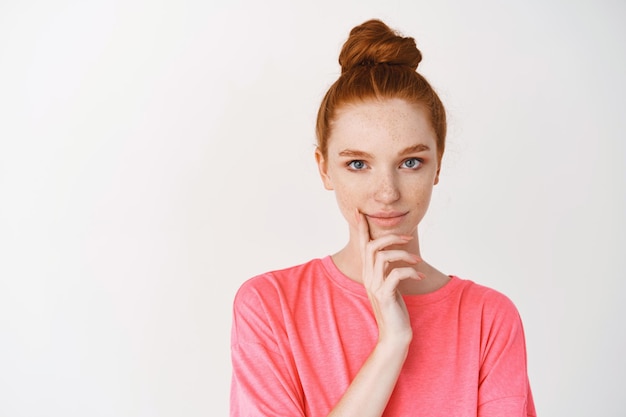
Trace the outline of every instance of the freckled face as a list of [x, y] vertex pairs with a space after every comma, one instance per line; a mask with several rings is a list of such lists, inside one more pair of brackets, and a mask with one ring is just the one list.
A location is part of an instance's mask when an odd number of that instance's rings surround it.
[[355, 209], [365, 214], [370, 228], [370, 234], [373, 239], [389, 233], [415, 235], [419, 223], [425, 214], [429, 204], [433, 187], [438, 181], [438, 165], [435, 134], [425, 110], [419, 106], [400, 99], [379, 100], [374, 100], [347, 105], [339, 109], [333, 124], [328, 143], [328, 153], [325, 158], [318, 150], [316, 154], [319, 169], [325, 188], [335, 192], [340, 210], [350, 225], [351, 236], [356, 229]]

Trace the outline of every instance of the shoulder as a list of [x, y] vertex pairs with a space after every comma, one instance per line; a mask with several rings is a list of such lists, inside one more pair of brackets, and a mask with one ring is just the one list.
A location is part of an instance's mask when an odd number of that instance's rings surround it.
[[519, 316], [518, 310], [513, 302], [508, 296], [497, 290], [474, 282], [456, 277], [453, 278], [459, 280], [459, 286], [460, 290], [459, 301], [463, 307], [478, 311], [485, 320], [503, 318], [518, 320]]
[[306, 263], [279, 270], [271, 271], [250, 278], [241, 285], [234, 298], [233, 307], [232, 343], [250, 342], [273, 345], [279, 336], [286, 334], [286, 324], [292, 322], [295, 309], [300, 303], [311, 303], [308, 297], [303, 297], [298, 295], [309, 291], [314, 281], [325, 281], [313, 279], [320, 274], [321, 260], [315, 259]]
[[265, 303], [276, 301], [280, 298], [288, 298], [295, 292], [300, 291], [303, 287], [311, 285], [315, 277], [324, 273], [324, 267], [321, 259], [313, 259], [305, 263], [278, 270], [269, 271], [253, 277], [245, 281], [238, 290], [235, 296], [235, 306], [252, 302], [256, 303], [261, 301]]
[[471, 280], [453, 277], [460, 282], [461, 293], [463, 298], [479, 301], [482, 304], [498, 305], [514, 307], [513, 303], [509, 297], [503, 293], [493, 288], [479, 284]]

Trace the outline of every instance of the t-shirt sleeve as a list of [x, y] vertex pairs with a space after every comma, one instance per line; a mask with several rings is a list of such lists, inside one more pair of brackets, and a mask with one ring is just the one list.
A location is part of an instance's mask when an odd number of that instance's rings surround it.
[[478, 410], [478, 417], [525, 417], [536, 416], [535, 409], [527, 373], [527, 358], [524, 333], [521, 319], [517, 310], [511, 301], [503, 295], [496, 293], [491, 302], [485, 304], [483, 312], [483, 322], [481, 340], [481, 365], [479, 377]]
[[230, 401], [230, 417], [291, 417], [304, 416], [303, 405], [303, 395], [293, 360], [288, 350], [284, 329], [284, 323], [280, 313], [280, 300], [275, 291], [263, 278], [251, 280], [242, 286], [235, 297], [233, 313], [233, 321], [231, 339], [232, 375]]

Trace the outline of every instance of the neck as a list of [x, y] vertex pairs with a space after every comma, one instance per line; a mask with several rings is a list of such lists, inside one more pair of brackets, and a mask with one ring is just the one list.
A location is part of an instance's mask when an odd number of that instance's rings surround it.
[[[332, 256], [334, 263], [342, 273], [351, 279], [362, 284], [361, 273], [362, 275], [362, 259], [359, 241], [356, 233], [351, 233], [350, 239], [346, 246]], [[387, 249], [398, 249], [405, 250], [410, 253], [421, 257], [418, 234], [416, 233], [411, 241], [406, 244], [389, 246]], [[422, 262], [416, 266], [417, 271], [422, 271], [421, 265], [426, 263]]]
[[[402, 266], [410, 266], [425, 274], [427, 278], [419, 281], [411, 280], [403, 280], [400, 284], [398, 288], [401, 293], [406, 295], [425, 294], [439, 289], [449, 281], [449, 277], [436, 269], [424, 261], [414, 265], [410, 265], [400, 262], [391, 265], [391, 267]], [[362, 259], [358, 239], [355, 234], [351, 234], [350, 240], [346, 246], [338, 252], [332, 256], [334, 262], [337, 267], [344, 275], [357, 282], [362, 283]], [[416, 232], [414, 239], [404, 245], [395, 247], [390, 245], [389, 249], [393, 248], [402, 249], [421, 257], [418, 236]]]

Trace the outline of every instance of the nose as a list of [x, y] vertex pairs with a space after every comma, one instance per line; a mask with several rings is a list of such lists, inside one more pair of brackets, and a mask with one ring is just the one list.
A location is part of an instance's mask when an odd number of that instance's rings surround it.
[[374, 183], [375, 188], [374, 191], [374, 197], [377, 202], [384, 204], [390, 204], [396, 201], [400, 198], [400, 193], [397, 181], [396, 175], [392, 172], [381, 172], [379, 176]]

